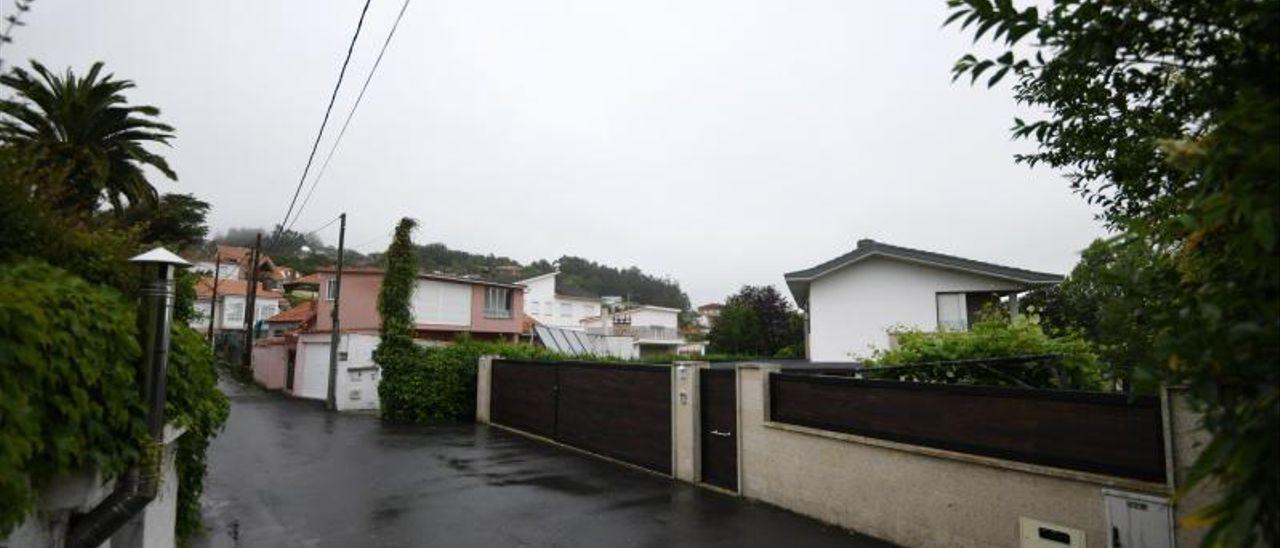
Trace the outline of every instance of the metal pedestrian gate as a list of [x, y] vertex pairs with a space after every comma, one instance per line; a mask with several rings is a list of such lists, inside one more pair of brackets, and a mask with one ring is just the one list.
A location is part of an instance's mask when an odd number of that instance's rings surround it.
[[493, 360], [491, 368], [491, 422], [502, 426], [542, 437], [668, 475], [672, 473], [671, 371], [669, 367], [656, 365], [627, 365], [573, 362], [543, 362], [512, 360]]
[[715, 369], [705, 368], [700, 370], [699, 386], [701, 411], [700, 416], [701, 441], [700, 468], [702, 482], [732, 491], [738, 491], [738, 440], [736, 378], [736, 371], [732, 369]]

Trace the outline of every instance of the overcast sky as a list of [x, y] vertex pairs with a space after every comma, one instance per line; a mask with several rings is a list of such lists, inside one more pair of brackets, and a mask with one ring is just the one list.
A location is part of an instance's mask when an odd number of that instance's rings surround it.
[[[1008, 129], [1018, 110], [1007, 89], [950, 84], [949, 66], [972, 45], [954, 29], [939, 27], [946, 15], [944, 1], [579, 1], [414, 0], [356, 117], [295, 230], [315, 229], [344, 210], [349, 214], [348, 244], [364, 252], [384, 249], [394, 220], [409, 215], [423, 223], [416, 240], [527, 261], [569, 254], [676, 278], [696, 304], [720, 299], [743, 284], [782, 284], [782, 274], [843, 254], [864, 238], [1052, 272], [1068, 272], [1087, 243], [1104, 232], [1089, 208], [1058, 174], [1014, 165], [1011, 156], [1029, 145], [1010, 141]], [[0, 55], [9, 64], [35, 58], [52, 67], [86, 69], [94, 60], [139, 85], [129, 99], [157, 106], [178, 135], [167, 155], [180, 181], [154, 180], [162, 192], [193, 193], [214, 206], [209, 218], [213, 230], [279, 223], [301, 172], [361, 7], [362, 1], [99, 1], [39, 0]], [[399, 0], [374, 0], [319, 156], [322, 160], [401, 5]], [[320, 236], [335, 243], [336, 224]]]

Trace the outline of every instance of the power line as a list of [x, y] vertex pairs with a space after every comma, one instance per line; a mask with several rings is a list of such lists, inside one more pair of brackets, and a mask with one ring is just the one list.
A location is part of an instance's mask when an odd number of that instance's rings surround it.
[[307, 232], [300, 233], [305, 236], [308, 235], [312, 235], [330, 226], [341, 218], [341, 214], [336, 216], [326, 223], [318, 228]]
[[371, 0], [366, 0], [363, 7], [354, 33], [351, 40], [338, 77], [332, 92], [321, 124], [314, 141], [311, 151], [284, 218], [268, 246], [269, 249], [274, 245], [289, 220], [317, 151], [333, 106], [363, 24]]
[[363, 84], [361, 89], [320, 169], [315, 177], [294, 219], [290, 224], [296, 223], [301, 216], [302, 212], [308, 204], [317, 186], [327, 169], [348, 127], [366, 92], [373, 77], [376, 72], [411, 0], [405, 0], [386, 38], [374, 63]]

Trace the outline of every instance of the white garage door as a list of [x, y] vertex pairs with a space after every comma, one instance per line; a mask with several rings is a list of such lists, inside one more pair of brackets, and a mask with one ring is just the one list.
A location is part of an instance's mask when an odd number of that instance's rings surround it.
[[316, 399], [327, 399], [327, 393], [329, 350], [329, 343], [305, 343], [303, 357], [301, 387], [295, 394], [301, 397]]

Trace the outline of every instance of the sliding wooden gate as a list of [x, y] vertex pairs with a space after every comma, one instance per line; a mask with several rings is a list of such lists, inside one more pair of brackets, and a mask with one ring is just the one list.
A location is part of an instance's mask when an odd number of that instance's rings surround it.
[[492, 365], [491, 398], [491, 421], [496, 424], [539, 436], [666, 474], [671, 475], [671, 375], [669, 367], [653, 365], [620, 365], [574, 362], [539, 362], [508, 360], [495, 360]]

